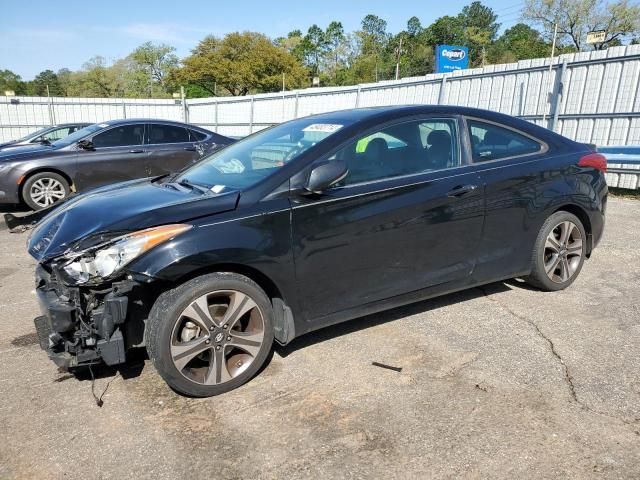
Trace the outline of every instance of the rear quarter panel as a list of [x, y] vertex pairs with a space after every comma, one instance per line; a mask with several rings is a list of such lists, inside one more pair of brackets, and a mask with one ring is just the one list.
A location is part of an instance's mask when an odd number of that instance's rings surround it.
[[[585, 226], [589, 230], [600, 232], [602, 228], [603, 196], [603, 176], [595, 170], [578, 167], [577, 162], [584, 153], [575, 149], [562, 149], [540, 155], [476, 165], [484, 180], [486, 213], [482, 244], [474, 276], [477, 281], [489, 281], [511, 275], [515, 276], [529, 273], [533, 246], [542, 225], [551, 214], [559, 209], [576, 207], [584, 212], [590, 224]], [[604, 194], [606, 197], [606, 184], [604, 184]]]

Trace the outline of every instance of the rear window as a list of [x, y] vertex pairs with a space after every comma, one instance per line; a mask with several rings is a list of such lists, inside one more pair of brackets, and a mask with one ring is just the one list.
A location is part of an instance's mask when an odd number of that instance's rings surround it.
[[492, 124], [471, 120], [468, 122], [474, 162], [480, 162], [487, 161], [539, 152], [543, 148], [540, 143], [524, 135], [509, 129]]
[[189, 142], [189, 135], [187, 129], [179, 126], [156, 124], [149, 125], [148, 142], [150, 144], [180, 143]]
[[196, 130], [191, 130], [190, 128], [189, 133], [191, 142], [192, 141], [202, 141], [206, 139], [207, 135], [203, 133]]

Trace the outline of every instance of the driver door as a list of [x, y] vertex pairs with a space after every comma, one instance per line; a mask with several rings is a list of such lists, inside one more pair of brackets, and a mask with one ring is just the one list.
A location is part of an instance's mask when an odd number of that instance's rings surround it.
[[484, 211], [482, 189], [477, 175], [461, 162], [458, 122], [453, 118], [424, 118], [391, 125], [378, 131], [356, 138], [328, 159], [343, 159], [349, 168], [349, 174], [340, 184], [317, 196], [297, 196], [293, 197], [292, 224], [295, 266], [300, 298], [305, 298], [304, 311], [306, 319], [321, 322], [323, 317], [400, 295], [443, 284], [461, 284], [467, 281], [475, 265], [475, 250], [481, 239]]
[[146, 163], [146, 151], [144, 143], [145, 123], [134, 123], [123, 125], [118, 125], [96, 134], [92, 139], [94, 150], [78, 150], [78, 172], [76, 182], [78, 190], [149, 176]]

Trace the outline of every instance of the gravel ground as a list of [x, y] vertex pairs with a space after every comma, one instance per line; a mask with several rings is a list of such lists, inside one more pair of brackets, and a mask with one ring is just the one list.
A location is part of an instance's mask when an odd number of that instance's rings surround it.
[[[211, 399], [187, 399], [169, 390], [143, 355], [120, 370], [96, 371], [95, 393], [105, 392], [103, 408], [97, 407], [91, 393], [91, 380], [59, 372], [37, 345], [32, 319], [38, 314], [33, 288], [34, 261], [25, 253], [26, 234], [0, 233], [0, 420], [0, 478], [354, 478], [559, 478], [639, 478], [640, 469], [640, 201], [611, 198], [604, 239], [569, 291], [542, 294], [517, 282], [498, 283], [356, 320], [303, 337], [286, 348], [277, 349], [264, 373], [239, 390]], [[403, 368], [398, 372], [373, 366], [373, 361]]]

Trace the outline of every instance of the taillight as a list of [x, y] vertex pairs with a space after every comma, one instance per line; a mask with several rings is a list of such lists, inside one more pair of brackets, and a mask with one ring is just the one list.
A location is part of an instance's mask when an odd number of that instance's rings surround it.
[[606, 174], [607, 166], [607, 160], [605, 156], [601, 154], [597, 153], [590, 153], [580, 158], [578, 162], [578, 166], [585, 167], [591, 167], [596, 169]]

